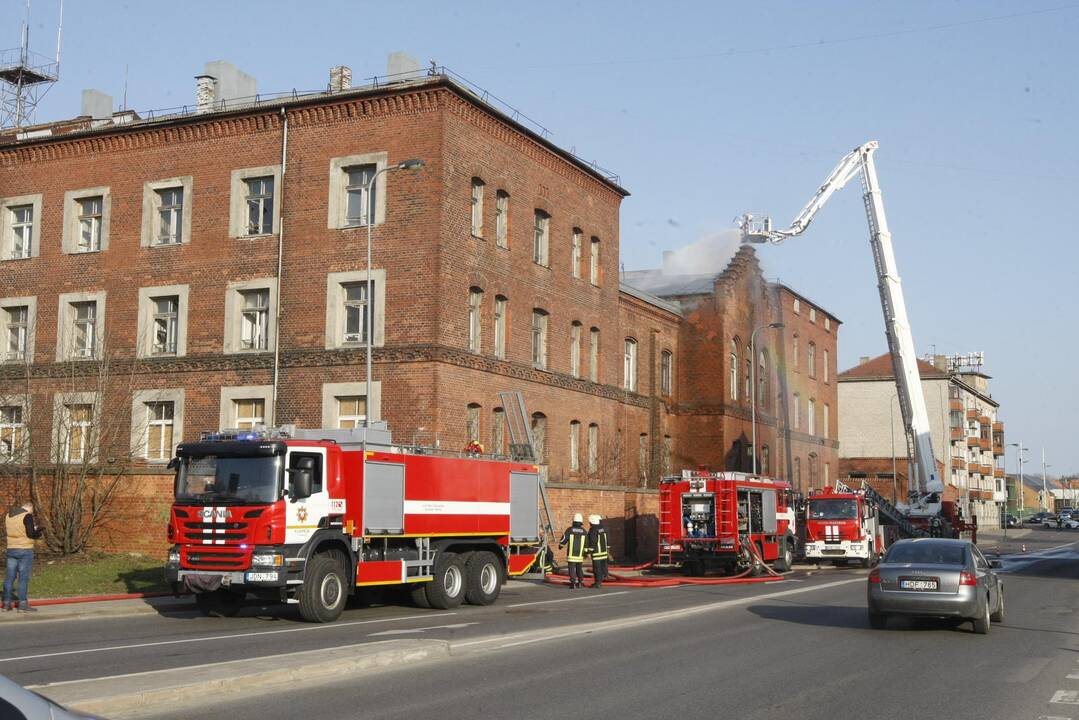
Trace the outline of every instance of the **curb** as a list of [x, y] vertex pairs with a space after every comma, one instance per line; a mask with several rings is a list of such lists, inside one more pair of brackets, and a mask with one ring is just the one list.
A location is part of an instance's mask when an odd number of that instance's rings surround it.
[[45, 606], [69, 604], [97, 602], [164, 597], [170, 597], [176, 594], [166, 591], [157, 591], [155, 592], [103, 595], [95, 596], [78, 596], [54, 598], [48, 598], [34, 601], [31, 605], [38, 606]]
[[115, 718], [127, 718], [159, 712], [165, 708], [175, 708], [236, 697], [270, 687], [316, 686], [362, 672], [450, 657], [450, 643], [445, 640], [397, 640], [223, 662], [36, 686], [30, 688], [56, 702], [78, 711]]

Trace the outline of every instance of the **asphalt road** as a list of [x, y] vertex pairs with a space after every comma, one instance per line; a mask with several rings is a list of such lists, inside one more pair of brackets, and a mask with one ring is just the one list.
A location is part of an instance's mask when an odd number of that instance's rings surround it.
[[[940, 622], [894, 622], [888, 631], [870, 631], [864, 612], [865, 571], [841, 570], [794, 574], [789, 582], [765, 585], [570, 592], [562, 588], [514, 584], [496, 606], [443, 612], [396, 606], [350, 609], [337, 625], [304, 625], [289, 613], [259, 613], [228, 620], [181, 616], [38, 623], [5, 628], [0, 649], [0, 672], [23, 684], [38, 684], [406, 637], [430, 637], [452, 641], [454, 659], [372, 674], [320, 688], [283, 688], [280, 693], [211, 701], [215, 715], [237, 720], [298, 716], [404, 718], [545, 718], [593, 713], [629, 718], [728, 716], [742, 718], [906, 718], [923, 716], [957, 718], [1079, 718], [1079, 544], [1055, 549], [1047, 533], [1033, 553], [1006, 559], [1007, 620], [984, 637]], [[168, 708], [159, 717], [190, 720], [191, 708]]]

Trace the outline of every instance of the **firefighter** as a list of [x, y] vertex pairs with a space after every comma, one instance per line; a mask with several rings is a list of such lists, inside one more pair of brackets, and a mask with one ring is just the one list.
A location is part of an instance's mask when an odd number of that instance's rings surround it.
[[542, 552], [542, 557], [541, 568], [544, 575], [552, 574], [556, 572], [557, 568], [554, 558], [554, 552], [548, 543], [544, 548]]
[[559, 549], [568, 546], [567, 557], [568, 571], [571, 589], [583, 587], [583, 573], [582, 566], [586, 550], [587, 534], [583, 527], [583, 517], [581, 513], [574, 513], [572, 525], [566, 529], [559, 543]]
[[601, 516], [593, 514], [589, 516], [589, 525], [587, 545], [591, 555], [594, 580], [592, 588], [602, 588], [602, 581], [607, 578], [607, 570], [609, 554], [609, 543], [606, 529], [603, 525]]

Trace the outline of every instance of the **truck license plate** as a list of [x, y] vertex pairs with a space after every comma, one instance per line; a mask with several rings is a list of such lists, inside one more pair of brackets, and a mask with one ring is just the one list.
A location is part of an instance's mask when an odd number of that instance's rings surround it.
[[900, 578], [899, 585], [901, 590], [928, 591], [937, 591], [939, 587], [939, 580], [936, 578]]
[[248, 572], [246, 575], [246, 580], [250, 582], [273, 581], [278, 581], [278, 572]]

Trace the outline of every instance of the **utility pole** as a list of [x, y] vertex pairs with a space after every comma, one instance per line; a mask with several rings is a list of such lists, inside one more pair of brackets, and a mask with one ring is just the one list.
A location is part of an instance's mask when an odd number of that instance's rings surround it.
[[1041, 500], [1042, 508], [1048, 510], [1048, 505], [1047, 476], [1046, 474], [1048, 466], [1045, 461], [1045, 449], [1043, 445], [1041, 456], [1042, 455], [1041, 463], [1042, 467], [1042, 493]]

